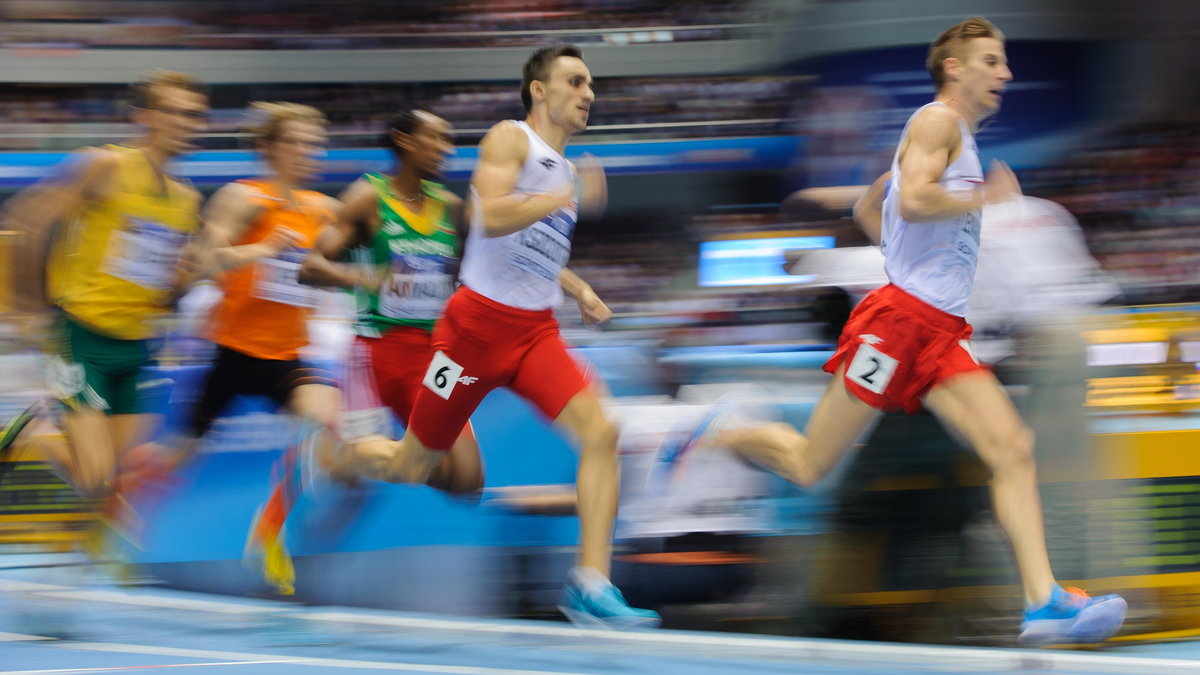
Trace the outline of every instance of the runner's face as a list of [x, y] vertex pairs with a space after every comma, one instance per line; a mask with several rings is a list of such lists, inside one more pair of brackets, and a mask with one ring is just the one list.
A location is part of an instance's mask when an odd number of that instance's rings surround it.
[[166, 152], [168, 156], [174, 156], [196, 149], [192, 142], [196, 134], [205, 129], [209, 106], [207, 96], [201, 93], [171, 86], [158, 86], [151, 92], [152, 106], [149, 110], [140, 111], [135, 119], [145, 124], [149, 131], [152, 143]]
[[417, 113], [418, 121], [415, 129], [412, 134], [398, 134], [397, 141], [404, 152], [405, 161], [414, 168], [422, 180], [437, 180], [442, 178], [448, 158], [454, 151], [453, 135], [454, 131], [449, 122], [434, 114], [423, 111]]
[[302, 183], [314, 180], [320, 176], [321, 160], [325, 155], [327, 140], [327, 133], [323, 126], [307, 122], [290, 120], [283, 122], [276, 137], [265, 146], [264, 154], [269, 164], [281, 180], [291, 183]]
[[1007, 84], [1013, 77], [1008, 65], [1003, 43], [994, 38], [977, 38], [969, 41], [964, 47], [964, 56], [959, 74], [959, 78], [966, 103], [981, 116], [991, 115], [999, 110]]
[[573, 133], [586, 129], [591, 106], [595, 99], [590, 71], [581, 59], [568, 56], [560, 56], [551, 64], [548, 79], [545, 83], [545, 102], [553, 122]]

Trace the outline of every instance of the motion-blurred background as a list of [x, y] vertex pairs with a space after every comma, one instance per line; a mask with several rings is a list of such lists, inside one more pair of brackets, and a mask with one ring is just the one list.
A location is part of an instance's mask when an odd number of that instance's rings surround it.
[[[206, 192], [261, 170], [238, 130], [252, 100], [294, 101], [322, 108], [333, 124], [321, 190], [334, 195], [360, 173], [391, 166], [379, 141], [384, 122], [402, 102], [423, 102], [456, 126], [458, 147], [446, 179], [463, 195], [482, 134], [498, 120], [523, 116], [518, 89], [520, 65], [535, 46], [563, 41], [580, 44], [597, 83], [589, 130], [574, 139], [568, 156], [587, 150], [601, 157], [609, 175], [609, 209], [577, 231], [571, 265], [618, 314], [605, 331], [583, 330], [571, 306], [560, 312], [566, 334], [600, 370], [626, 423], [626, 479], [618, 582], [634, 604], [661, 608], [668, 625], [845, 637], [1000, 641], [1013, 634], [1018, 601], [1009, 559], [989, 518], [982, 468], [927, 416], [891, 416], [828, 484], [806, 495], [724, 457], [703, 458], [669, 500], [641, 489], [656, 445], [721, 396], [750, 401], [768, 416], [802, 425], [825, 380], [818, 368], [856, 296], [882, 279], [863, 258], [833, 258], [823, 250], [865, 245], [849, 221], [849, 201], [821, 188], [868, 184], [887, 169], [904, 120], [935, 92], [923, 65], [928, 44], [942, 29], [968, 16], [986, 15], [1005, 32], [1013, 80], [999, 114], [978, 134], [982, 157], [1006, 160], [1018, 173], [1025, 195], [1065, 206], [1065, 213], [1028, 204], [984, 218], [1005, 236], [984, 249], [979, 285], [992, 297], [976, 319], [980, 341], [994, 344], [998, 371], [1038, 433], [1052, 554], [1058, 575], [1130, 597], [1130, 633], [1192, 629], [1200, 587], [1200, 229], [1199, 5], [1183, 0], [963, 0], [408, 0], [404, 2], [227, 0], [5, 0], [0, 15], [0, 200], [47, 174], [73, 148], [128, 138], [126, 85], [150, 66], [191, 72], [211, 86], [212, 113], [200, 147], [172, 168]], [[548, 616], [575, 537], [574, 519], [496, 497], [473, 509], [419, 489], [389, 486], [318, 508], [297, 541], [300, 595], [305, 601], [511, 616]], [[130, 553], [160, 584], [238, 594], [262, 591], [237, 562], [246, 527], [287, 427], [251, 401], [252, 414], [225, 424], [177, 494], [154, 517], [145, 551]], [[564, 442], [510, 395], [498, 394], [475, 417], [492, 487], [570, 483], [574, 459]], [[0, 552], [69, 546], [87, 509], [50, 488], [9, 489], [0, 498]], [[180, 315], [159, 356], [178, 384], [170, 404], [181, 406], [204, 367], [203, 316]], [[5, 342], [0, 413], [13, 414], [42, 386], [31, 358]], [[345, 303], [329, 295], [311, 358], [337, 361], [348, 334]], [[358, 581], [385, 569], [405, 569], [410, 586], [383, 591]], [[6, 332], [17, 326], [7, 274], [0, 293]]]

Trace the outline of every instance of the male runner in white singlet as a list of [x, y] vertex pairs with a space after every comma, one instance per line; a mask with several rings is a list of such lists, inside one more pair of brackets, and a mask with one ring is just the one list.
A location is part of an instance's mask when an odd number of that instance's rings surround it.
[[552, 311], [561, 304], [564, 289], [586, 308], [593, 291], [575, 275], [564, 272], [578, 215], [600, 213], [608, 193], [602, 167], [594, 160], [583, 161], [578, 170], [562, 155], [569, 136], [584, 129], [594, 97], [591, 76], [578, 47], [560, 45], [537, 50], [524, 65], [521, 95], [528, 113], [527, 120], [499, 122], [483, 139], [470, 189], [471, 226], [460, 276], [462, 284], [449, 301], [432, 334], [434, 354], [413, 409], [408, 430], [392, 460], [366, 473], [382, 480], [424, 484], [486, 394], [504, 385], [530, 402], [577, 442], [580, 448], [577, 488], [581, 536], [579, 563], [572, 571], [561, 608], [574, 622], [622, 628], [657, 627], [658, 613], [631, 608], [609, 580], [612, 536], [618, 497], [617, 433], [576, 361], [568, 354]]
[[1020, 637], [1027, 644], [1102, 642], [1120, 629], [1126, 610], [1126, 601], [1115, 595], [1092, 598], [1080, 591], [1063, 589], [1055, 580], [1048, 560], [1033, 452], [1033, 436], [993, 374], [975, 358], [970, 346], [971, 326], [964, 321], [974, 278], [980, 238], [980, 211], [985, 202], [1003, 201], [1020, 192], [1015, 177], [1007, 167], [997, 164], [984, 182], [974, 135], [979, 121], [997, 111], [1010, 74], [1001, 32], [985, 19], [974, 17], [944, 31], [931, 46], [927, 65], [937, 87], [936, 99], [913, 114], [900, 139], [883, 204], [882, 247], [889, 284], [871, 293], [854, 310], [839, 339], [837, 351], [824, 368], [835, 376], [814, 410], [803, 435], [786, 424], [716, 431], [717, 445], [730, 447], [800, 486], [810, 486], [825, 475], [881, 411], [930, 409], [948, 426], [968, 440], [992, 472], [991, 492], [997, 520], [1013, 547], [1027, 605]]

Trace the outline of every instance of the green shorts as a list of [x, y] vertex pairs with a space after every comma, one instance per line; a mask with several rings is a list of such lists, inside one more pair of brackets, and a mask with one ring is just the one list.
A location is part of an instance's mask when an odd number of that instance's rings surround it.
[[143, 391], [146, 385], [147, 367], [154, 364], [147, 340], [129, 340], [112, 338], [95, 332], [63, 313], [53, 333], [51, 348], [46, 350], [45, 374], [46, 384], [51, 393], [72, 411], [87, 408], [98, 410], [110, 415], [132, 414], [149, 412], [148, 398]]

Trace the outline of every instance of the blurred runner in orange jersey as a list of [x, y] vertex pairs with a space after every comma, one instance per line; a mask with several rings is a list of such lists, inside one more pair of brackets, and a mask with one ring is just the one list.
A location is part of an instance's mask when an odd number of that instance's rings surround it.
[[[218, 345], [215, 359], [185, 430], [188, 436], [168, 443], [175, 452], [175, 463], [185, 460], [231, 400], [238, 395], [264, 395], [303, 419], [307, 432], [302, 444], [329, 447], [336, 443], [336, 424], [343, 401], [332, 374], [301, 361], [299, 351], [308, 343], [307, 320], [319, 298], [317, 289], [299, 284], [298, 273], [309, 252], [322, 237], [332, 236], [338, 202], [321, 193], [301, 188], [318, 176], [327, 138], [325, 116], [314, 108], [293, 103], [259, 103], [251, 104], [252, 113], [262, 118], [249, 129], [270, 173], [266, 176], [229, 183], [213, 195], [205, 210], [205, 238], [211, 248], [224, 296], [213, 312], [211, 338]], [[293, 570], [281, 537], [282, 515], [299, 491], [290, 483], [281, 485], [258, 516], [247, 543], [248, 554], [262, 555], [267, 580], [281, 593], [292, 593]], [[285, 454], [284, 474], [297, 475], [297, 447]]]

